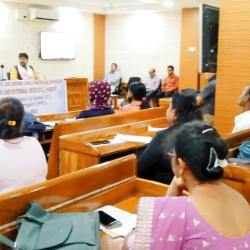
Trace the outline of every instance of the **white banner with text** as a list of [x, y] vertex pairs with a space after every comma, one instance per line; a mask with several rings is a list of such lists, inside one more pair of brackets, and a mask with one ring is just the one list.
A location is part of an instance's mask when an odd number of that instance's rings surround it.
[[22, 81], [0, 81], [0, 98], [7, 97], [14, 97], [20, 100], [23, 104], [25, 108], [25, 111], [30, 112], [37, 116], [50, 114], [63, 113], [68, 111], [67, 100], [66, 80], [44, 80], [26, 81]]

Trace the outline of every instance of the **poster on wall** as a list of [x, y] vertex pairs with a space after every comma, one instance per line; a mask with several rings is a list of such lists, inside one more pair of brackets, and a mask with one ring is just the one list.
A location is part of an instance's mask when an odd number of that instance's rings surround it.
[[35, 81], [6, 81], [0, 82], [0, 98], [7, 97], [14, 97], [20, 100], [23, 104], [25, 108], [25, 111], [30, 112], [37, 116], [50, 114], [63, 113], [68, 111], [67, 103], [67, 99], [66, 80], [37, 80]]

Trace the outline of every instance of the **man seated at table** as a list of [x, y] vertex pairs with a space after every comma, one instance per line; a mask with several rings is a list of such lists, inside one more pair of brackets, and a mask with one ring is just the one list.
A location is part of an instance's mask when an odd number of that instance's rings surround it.
[[11, 69], [10, 74], [10, 80], [35, 80], [39, 79], [39, 74], [34, 69], [31, 65], [28, 65], [29, 56], [25, 53], [20, 53], [19, 56], [19, 63]]
[[238, 103], [242, 110], [242, 113], [235, 117], [235, 125], [233, 130], [232, 133], [234, 133], [249, 129], [250, 129], [250, 86], [246, 86], [248, 87], [245, 87], [241, 95]]
[[168, 73], [168, 75], [163, 81], [161, 85], [161, 90], [157, 93], [157, 97], [159, 98], [163, 98], [172, 97], [175, 92], [178, 91], [179, 79], [179, 77], [178, 76], [174, 74], [174, 67], [171, 65], [169, 65], [167, 69]]
[[156, 75], [156, 69], [154, 68], [150, 68], [149, 71], [149, 77], [145, 79], [144, 83], [146, 87], [146, 97], [149, 99], [153, 97], [156, 97], [157, 91], [159, 87], [161, 82], [160, 78]]
[[121, 79], [121, 75], [118, 69], [118, 67], [116, 63], [112, 63], [111, 66], [111, 71], [107, 73], [104, 80], [108, 82], [111, 86], [111, 93], [115, 92], [116, 88], [117, 87], [119, 86]]
[[201, 107], [200, 108], [203, 114], [203, 118], [204, 122], [211, 126], [213, 125], [213, 121], [215, 105], [215, 101], [216, 83], [216, 73], [208, 72], [206, 74], [205, 72], [205, 77], [208, 81], [207, 85], [205, 87], [202, 92], [198, 95], [196, 99], [197, 101], [197, 105]]

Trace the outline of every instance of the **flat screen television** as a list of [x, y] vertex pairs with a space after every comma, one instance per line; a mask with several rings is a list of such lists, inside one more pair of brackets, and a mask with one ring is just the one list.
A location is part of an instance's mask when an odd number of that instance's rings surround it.
[[217, 64], [218, 41], [219, 21], [219, 8], [203, 4], [201, 7], [201, 62], [201, 72], [215, 72]]
[[69, 33], [44, 32], [41, 32], [41, 41], [40, 48], [41, 46], [40, 56], [42, 60], [74, 60], [75, 58], [75, 43], [73, 34]]

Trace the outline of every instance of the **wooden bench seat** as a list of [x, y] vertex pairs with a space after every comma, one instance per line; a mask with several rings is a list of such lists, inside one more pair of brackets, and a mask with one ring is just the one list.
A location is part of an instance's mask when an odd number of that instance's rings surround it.
[[[10, 223], [15, 221], [17, 217], [25, 213], [27, 207], [30, 202], [35, 201], [39, 202], [43, 207], [54, 212], [78, 212], [91, 211], [106, 205], [113, 205], [130, 212], [136, 213], [136, 209], [139, 197], [146, 196], [164, 196], [167, 190], [167, 186], [162, 184], [136, 178], [136, 168], [137, 164], [135, 155], [130, 155], [125, 157], [103, 164], [62, 176], [46, 182], [35, 185], [13, 192], [0, 196], [0, 233], [13, 238], [16, 233], [16, 226]], [[116, 249], [121, 249], [122, 239], [113, 240], [105, 234], [101, 233], [101, 249], [105, 250]]]
[[86, 131], [109, 127], [141, 121], [150, 119], [159, 118], [165, 117], [166, 109], [164, 108], [151, 108], [153, 109], [148, 109], [134, 112], [122, 113], [115, 114], [111, 115], [96, 117], [80, 120], [69, 122], [62, 123], [58, 124], [54, 127], [53, 133], [49, 155], [48, 165], [49, 169], [48, 175], [48, 179], [54, 178], [59, 176], [59, 137], [65, 135]]
[[137, 153], [139, 149], [140, 150], [146, 147], [147, 144], [140, 142], [135, 142], [127, 141], [122, 143], [101, 145], [96, 147], [90, 144], [90, 142], [104, 140], [109, 140], [115, 137], [119, 133], [131, 135], [151, 136], [151, 137], [155, 136], [155, 132], [148, 132], [148, 125], [156, 127], [167, 127], [167, 122], [166, 118], [159, 118], [157, 119], [148, 120], [129, 124], [100, 129], [84, 132], [69, 135], [60, 137], [60, 175], [66, 174], [77, 170], [95, 165], [108, 160], [120, 157], [123, 154]]

